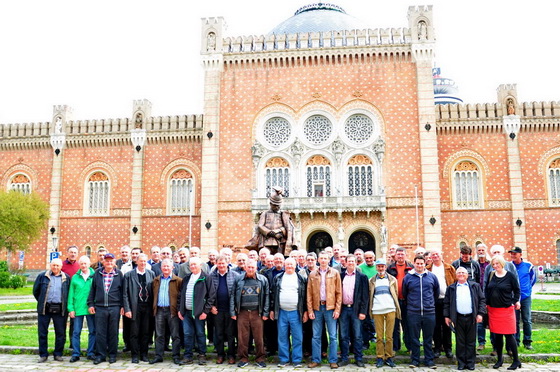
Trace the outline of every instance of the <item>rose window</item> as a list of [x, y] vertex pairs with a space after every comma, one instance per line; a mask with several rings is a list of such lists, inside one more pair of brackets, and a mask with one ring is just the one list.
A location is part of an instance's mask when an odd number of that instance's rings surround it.
[[351, 141], [357, 144], [362, 144], [367, 142], [372, 136], [374, 131], [374, 127], [373, 122], [368, 116], [361, 114], [357, 114], [349, 117], [346, 122], [344, 128], [346, 137]]
[[291, 133], [291, 126], [289, 122], [285, 119], [280, 117], [275, 117], [266, 121], [264, 125], [263, 133], [265, 139], [268, 144], [275, 147], [279, 147], [285, 144], [289, 140]]
[[304, 134], [307, 141], [314, 145], [320, 145], [324, 143], [328, 140], [331, 135], [332, 131], [332, 124], [329, 119], [323, 116], [319, 115], [313, 115], [306, 120], [304, 124]]

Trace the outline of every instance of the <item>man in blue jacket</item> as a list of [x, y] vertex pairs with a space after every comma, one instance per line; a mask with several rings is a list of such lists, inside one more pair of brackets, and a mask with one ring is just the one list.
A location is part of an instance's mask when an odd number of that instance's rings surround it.
[[34, 283], [33, 290], [33, 294], [37, 301], [39, 353], [40, 354], [39, 363], [43, 363], [47, 361], [48, 357], [48, 329], [51, 319], [52, 319], [56, 337], [55, 346], [53, 354], [56, 361], [63, 361], [62, 355], [66, 339], [67, 305], [70, 277], [61, 271], [62, 267], [62, 259], [53, 259], [50, 264], [50, 269], [38, 275]]
[[407, 308], [408, 328], [410, 336], [411, 348], [411, 368], [419, 367], [420, 361], [420, 332], [422, 332], [423, 339], [424, 359], [424, 365], [435, 370], [434, 355], [432, 347], [432, 342], [435, 325], [435, 308], [436, 302], [439, 296], [439, 283], [436, 275], [426, 270], [425, 265], [425, 257], [422, 255], [414, 257], [414, 270], [411, 270], [405, 277], [403, 281], [403, 294], [407, 304]]
[[525, 348], [530, 350], [533, 349], [531, 336], [532, 336], [531, 303], [532, 288], [536, 282], [537, 279], [534, 267], [531, 263], [522, 259], [522, 249], [519, 247], [515, 247], [509, 251], [512, 261], [516, 268], [519, 280], [521, 292], [521, 298], [520, 300], [521, 306], [520, 310], [516, 310], [517, 330], [516, 337], [516, 341], [519, 347], [520, 341], [520, 328], [519, 323], [522, 318], [523, 324], [523, 343]]

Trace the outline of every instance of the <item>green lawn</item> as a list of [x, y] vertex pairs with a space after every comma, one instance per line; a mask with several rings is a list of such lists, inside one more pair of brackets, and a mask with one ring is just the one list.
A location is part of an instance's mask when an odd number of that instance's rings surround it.
[[532, 307], [531, 305], [532, 310], [543, 311], [547, 311], [560, 312], [560, 300], [555, 300], [533, 299], [532, 302]]
[[13, 310], [23, 310], [36, 309], [37, 302], [23, 302], [25, 303], [4, 304], [0, 304], [0, 312], [4, 311]]
[[17, 296], [28, 295], [32, 295], [33, 286], [29, 285], [24, 287], [16, 289], [6, 288], [0, 288], [0, 296]]

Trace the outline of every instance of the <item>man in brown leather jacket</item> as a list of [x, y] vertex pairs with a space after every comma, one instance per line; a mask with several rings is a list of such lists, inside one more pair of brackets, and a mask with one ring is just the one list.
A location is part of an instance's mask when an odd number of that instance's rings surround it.
[[325, 252], [320, 252], [318, 259], [320, 266], [311, 272], [308, 277], [307, 300], [308, 313], [309, 319], [313, 320], [312, 361], [307, 367], [312, 368], [319, 366], [321, 361], [321, 337], [323, 328], [325, 323], [327, 327], [329, 336], [329, 345], [328, 358], [331, 369], [338, 368], [337, 359], [337, 320], [340, 314], [342, 303], [342, 291], [341, 280], [339, 272], [328, 265], [329, 261], [329, 255]]

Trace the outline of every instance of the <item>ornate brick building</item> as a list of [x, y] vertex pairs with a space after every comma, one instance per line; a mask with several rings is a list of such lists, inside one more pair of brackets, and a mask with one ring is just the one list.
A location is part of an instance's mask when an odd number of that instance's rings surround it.
[[407, 28], [369, 29], [334, 5], [320, 4], [305, 7], [265, 36], [227, 37], [223, 18], [204, 18], [201, 29], [201, 53], [205, 74], [203, 115], [153, 117], [148, 100], [134, 101], [130, 119], [73, 120], [71, 108], [56, 105], [50, 122], [0, 126], [0, 173], [4, 187], [40, 193], [51, 205], [50, 225], [25, 259], [27, 268], [43, 268], [48, 251], [73, 244], [88, 252], [103, 246], [113, 250], [125, 244], [146, 248], [157, 245], [242, 248], [252, 235], [258, 215], [268, 207], [267, 197], [271, 186], [281, 185], [288, 195], [283, 208], [291, 212], [300, 246], [310, 251], [340, 242], [352, 251], [358, 247], [384, 253], [388, 245], [443, 247], [451, 260], [460, 245], [480, 243], [527, 247], [529, 261], [556, 264], [560, 243], [560, 102], [518, 103], [516, 85], [500, 85], [496, 102], [484, 104], [452, 104], [461, 100], [445, 95], [453, 90], [441, 88], [450, 81], [433, 76], [435, 37], [431, 7], [409, 7]]

